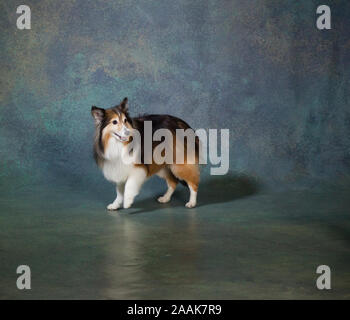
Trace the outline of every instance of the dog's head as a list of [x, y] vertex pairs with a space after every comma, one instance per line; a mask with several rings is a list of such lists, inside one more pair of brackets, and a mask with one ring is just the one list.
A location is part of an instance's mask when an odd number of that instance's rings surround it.
[[102, 140], [108, 138], [114, 138], [119, 141], [124, 142], [128, 142], [131, 136], [133, 127], [131, 119], [128, 113], [128, 99], [124, 97], [124, 100], [118, 105], [114, 107], [107, 109], [100, 108], [92, 105], [91, 112], [95, 122], [97, 133]]

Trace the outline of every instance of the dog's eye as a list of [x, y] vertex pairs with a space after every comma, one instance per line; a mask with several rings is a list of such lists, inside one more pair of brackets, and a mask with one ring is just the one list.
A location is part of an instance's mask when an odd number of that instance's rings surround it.
[[115, 125], [118, 123], [117, 120], [113, 120], [112, 123]]
[[126, 117], [124, 120], [124, 123], [128, 122], [127, 121]]

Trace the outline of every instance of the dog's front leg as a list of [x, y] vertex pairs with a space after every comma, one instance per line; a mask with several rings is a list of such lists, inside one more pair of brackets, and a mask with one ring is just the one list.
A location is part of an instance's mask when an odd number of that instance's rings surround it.
[[134, 200], [135, 196], [137, 196], [139, 192], [142, 185], [146, 179], [147, 175], [146, 171], [142, 168], [137, 168], [132, 172], [128, 178], [125, 186], [124, 201], [124, 208], [130, 208]]
[[121, 207], [123, 203], [124, 195], [125, 183], [118, 183], [116, 187], [116, 190], [117, 194], [116, 199], [112, 202], [114, 203], [109, 204], [107, 207], [108, 210], [116, 210]]

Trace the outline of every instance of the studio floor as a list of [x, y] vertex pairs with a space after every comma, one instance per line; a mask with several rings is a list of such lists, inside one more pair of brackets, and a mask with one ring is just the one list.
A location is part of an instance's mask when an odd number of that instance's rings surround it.
[[[180, 186], [170, 204], [160, 205], [155, 200], [157, 195], [147, 183], [132, 209], [109, 212], [104, 208], [113, 198], [112, 186], [108, 185], [109, 195], [90, 185], [89, 190], [79, 191], [72, 187], [54, 186], [40, 186], [19, 189], [15, 192], [2, 192], [0, 200], [0, 299], [317, 299], [350, 299], [350, 197], [347, 191], [314, 192], [308, 191], [293, 191], [274, 193], [258, 191], [244, 181], [238, 184], [202, 185], [197, 208], [188, 209], [183, 206], [187, 196], [184, 188]], [[332, 271], [331, 283], [332, 289], [320, 291], [316, 287], [316, 268], [320, 265], [328, 265]], [[31, 269], [31, 290], [18, 290], [16, 286], [16, 268], [20, 265], [28, 265]]]

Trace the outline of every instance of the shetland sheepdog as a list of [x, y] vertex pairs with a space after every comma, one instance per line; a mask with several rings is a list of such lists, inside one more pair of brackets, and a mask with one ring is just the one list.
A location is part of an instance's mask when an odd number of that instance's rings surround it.
[[[117, 106], [107, 109], [92, 106], [91, 111], [95, 123], [94, 157], [97, 164], [101, 169], [106, 179], [116, 184], [116, 191], [117, 195], [114, 201], [106, 207], [109, 210], [116, 210], [121, 207], [126, 208], [130, 208], [139, 192], [144, 182], [151, 176], [156, 175], [166, 180], [167, 186], [167, 190], [164, 195], [158, 198], [158, 202], [163, 203], [169, 202], [179, 181], [188, 186], [190, 193], [189, 201], [184, 205], [188, 208], [192, 208], [196, 206], [199, 181], [200, 174], [198, 162], [199, 154], [199, 140], [196, 136], [195, 145], [196, 143], [194, 161], [187, 161], [186, 156], [183, 162], [178, 164], [176, 162], [159, 164], [155, 162], [152, 155], [151, 161], [146, 163], [143, 156], [145, 153], [144, 123], [149, 120], [152, 124], [152, 134], [159, 129], [168, 129], [173, 133], [172, 148], [187, 148], [188, 141], [184, 140], [181, 145], [176, 137], [176, 129], [193, 130], [185, 121], [170, 115], [143, 115], [138, 117], [130, 118], [128, 111], [128, 99], [124, 97], [124, 100]], [[141, 137], [139, 149], [141, 150], [141, 163], [123, 161], [123, 156], [127, 151], [128, 145], [132, 142], [135, 131], [139, 132]], [[153, 151], [160, 142], [153, 139], [150, 146], [153, 156]]]

